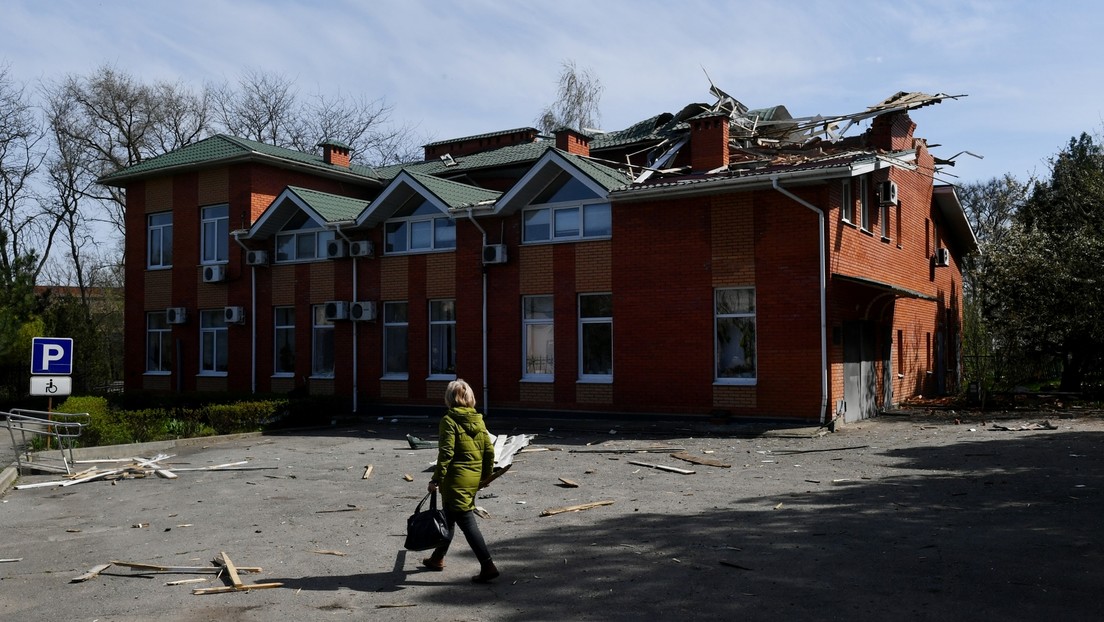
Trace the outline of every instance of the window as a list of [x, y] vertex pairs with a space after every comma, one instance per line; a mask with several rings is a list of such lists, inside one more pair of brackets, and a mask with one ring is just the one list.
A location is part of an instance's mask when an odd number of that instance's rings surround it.
[[430, 375], [454, 375], [456, 359], [456, 334], [455, 301], [451, 300], [430, 301]]
[[228, 347], [228, 332], [223, 308], [200, 311], [200, 374], [223, 374], [227, 373]]
[[756, 343], [755, 290], [751, 288], [727, 288], [715, 290], [715, 319], [716, 381], [737, 384], [745, 384], [753, 382], [756, 378]]
[[841, 219], [848, 222], [853, 222], [854, 216], [854, 206], [852, 194], [852, 183], [851, 179], [846, 179], [841, 182]]
[[223, 263], [228, 261], [229, 225], [228, 204], [202, 208], [201, 231], [201, 264]]
[[538, 242], [572, 240], [609, 237], [612, 231], [610, 204], [580, 181], [565, 171], [561, 172], [534, 200], [532, 206], [523, 212], [523, 234], [525, 242]]
[[293, 307], [275, 307], [274, 312], [274, 357], [273, 374], [279, 376], [292, 376], [295, 372], [295, 311]]
[[327, 244], [335, 238], [334, 232], [323, 228], [322, 224], [300, 211], [288, 221], [276, 236], [276, 262], [309, 261], [324, 258]]
[[553, 296], [528, 296], [523, 298], [523, 378], [529, 380], [551, 380], [554, 374], [554, 339], [553, 316]]
[[167, 373], [171, 372], [171, 366], [173, 353], [171, 335], [171, 328], [167, 322], [165, 311], [147, 313], [146, 352], [146, 372], [153, 374]]
[[454, 249], [456, 244], [455, 221], [442, 213], [420, 195], [415, 194], [396, 212], [395, 217], [385, 224], [385, 253], [399, 253]]
[[385, 302], [383, 306], [383, 354], [384, 358], [383, 373], [385, 377], [406, 378], [408, 374], [408, 302]]
[[325, 315], [325, 305], [313, 305], [312, 310], [313, 319], [312, 326], [312, 376], [321, 377], [332, 377], [334, 370], [334, 325], [332, 321], [327, 319]]
[[866, 231], [870, 231], [871, 222], [869, 178], [863, 175], [860, 179], [860, 198], [859, 196], [860, 208], [861, 228]]
[[612, 381], [612, 294], [584, 294], [579, 296], [579, 341], [580, 345], [579, 358], [580, 380]]
[[172, 233], [173, 229], [171, 212], [164, 212], [149, 215], [148, 219], [147, 254], [147, 266], [151, 269], [169, 268], [172, 264]]
[[889, 219], [890, 213], [890, 204], [886, 202], [881, 202], [879, 219], [880, 219], [881, 238], [888, 240], [889, 239], [890, 227], [890, 223]]

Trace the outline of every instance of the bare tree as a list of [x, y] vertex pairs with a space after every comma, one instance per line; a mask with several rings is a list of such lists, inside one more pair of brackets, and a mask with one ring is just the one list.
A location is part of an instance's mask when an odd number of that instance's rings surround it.
[[413, 132], [409, 126], [395, 126], [389, 122], [394, 109], [383, 100], [351, 97], [340, 94], [329, 96], [319, 93], [304, 98], [296, 87], [293, 79], [285, 75], [249, 69], [243, 72], [234, 86], [225, 83], [208, 87], [212, 97], [215, 125], [228, 134], [309, 153], [317, 152], [318, 144], [325, 139], [339, 141], [351, 146], [353, 161], [373, 165], [397, 163], [417, 152], [412, 148]]
[[0, 275], [6, 275], [3, 285], [8, 286], [10, 276], [28, 269], [26, 258], [31, 254], [36, 258], [29, 268], [32, 278], [40, 272], [49, 253], [58, 224], [55, 220], [39, 217], [33, 181], [44, 159], [43, 128], [26, 94], [24, 86], [11, 79], [8, 66], [0, 66], [0, 226], [5, 232], [0, 249]]
[[573, 60], [565, 60], [562, 64], [558, 84], [557, 100], [542, 110], [536, 120], [538, 128], [547, 134], [561, 127], [566, 127], [581, 131], [591, 128], [597, 128], [600, 124], [599, 105], [604, 88], [598, 78], [588, 68], [580, 69]]

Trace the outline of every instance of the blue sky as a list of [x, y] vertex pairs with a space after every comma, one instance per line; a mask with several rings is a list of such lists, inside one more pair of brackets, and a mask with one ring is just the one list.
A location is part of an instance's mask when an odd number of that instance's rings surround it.
[[600, 109], [603, 129], [619, 129], [661, 112], [676, 112], [689, 102], [712, 102], [703, 68], [715, 84], [752, 108], [784, 104], [794, 116], [858, 112], [900, 90], [969, 95], [912, 112], [912, 117], [938, 157], [948, 157], [965, 149], [985, 157], [960, 156], [943, 180], [963, 184], [1009, 173], [1023, 180], [1032, 174], [1047, 175], [1047, 160], [1080, 132], [1098, 133], [1102, 127], [1104, 36], [1104, 4], [1085, 1], [791, 1], [753, 2], [618, 0], [439, 1], [395, 0], [148, 0], [142, 1], [0, 0], [0, 58], [15, 78], [27, 83], [87, 72], [106, 62], [145, 81], [164, 80], [193, 84], [234, 79], [243, 68], [279, 72], [295, 79], [301, 90], [381, 98], [394, 107], [394, 120], [415, 125], [425, 142], [534, 124], [538, 111], [553, 100], [561, 62], [568, 58], [593, 71], [605, 87]]

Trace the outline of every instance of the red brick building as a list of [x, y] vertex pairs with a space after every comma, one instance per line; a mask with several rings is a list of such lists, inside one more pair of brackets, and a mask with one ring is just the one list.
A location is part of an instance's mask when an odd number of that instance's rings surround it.
[[[858, 114], [830, 119], [793, 119], [783, 106], [752, 111], [717, 90], [718, 102], [653, 117], [619, 132], [585, 134], [566, 129], [549, 138], [527, 127], [425, 145], [425, 161], [376, 169], [351, 164], [346, 145], [323, 144], [321, 157], [219, 135], [102, 178], [101, 182], [126, 188], [126, 388], [163, 391], [305, 392], [346, 396], [356, 412], [378, 412], [398, 406], [439, 406], [444, 384], [458, 376], [469, 380], [487, 410], [784, 418], [809, 421], [864, 419], [911, 396], [954, 391], [958, 383], [961, 324], [961, 258], [977, 244], [952, 188], [933, 184], [937, 163], [908, 113], [948, 97], [901, 93]], [[868, 120], [869, 129], [851, 138], [839, 126]]]

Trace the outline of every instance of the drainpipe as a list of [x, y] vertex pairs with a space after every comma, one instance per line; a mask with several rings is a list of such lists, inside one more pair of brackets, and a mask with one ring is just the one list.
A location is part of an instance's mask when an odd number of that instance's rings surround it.
[[[256, 317], [256, 266], [251, 266], [251, 277], [250, 281], [251, 289], [251, 305], [249, 313], [251, 329], [251, 344], [250, 348], [251, 360], [251, 394], [256, 394], [257, 390], [256, 365], [257, 326]], [[243, 231], [239, 230], [230, 233], [234, 240], [240, 246], [248, 253], [250, 249], [240, 241], [239, 236]]]
[[[358, 412], [358, 356], [359, 352], [358, 343], [358, 326], [359, 322], [352, 322], [352, 341], [353, 345], [352, 362], [352, 411], [354, 414]], [[352, 298], [355, 303], [358, 299], [357, 293], [358, 281], [358, 258], [353, 257], [352, 278]], [[326, 224], [333, 228], [336, 234], [346, 241], [350, 246], [352, 242], [344, 233], [340, 227], [345, 224], [353, 223], [356, 221], [338, 221]]]
[[[488, 395], [488, 327], [487, 304], [487, 272], [484, 266], [482, 272], [482, 374], [483, 396], [483, 410], [485, 415], [489, 412]], [[487, 239], [486, 231], [477, 223], [473, 216], [471, 206], [467, 210], [468, 218], [476, 228], [480, 231], [482, 242], [481, 248], [485, 247]]]
[[772, 187], [779, 192], [801, 205], [815, 212], [818, 216], [819, 266], [820, 321], [821, 341], [821, 407], [819, 421], [822, 426], [826, 423], [828, 387], [827, 334], [826, 311], [826, 267], [825, 244], [825, 212], [779, 185], [777, 176], [771, 176]]

